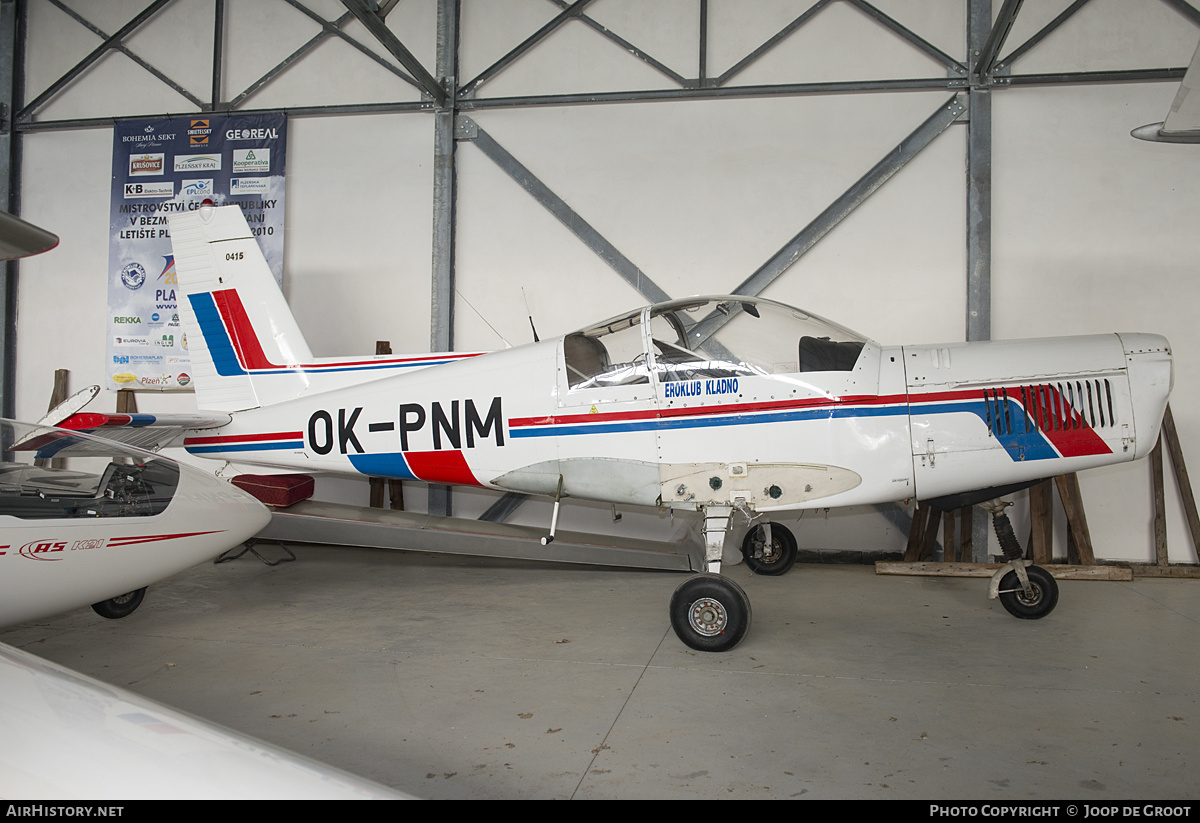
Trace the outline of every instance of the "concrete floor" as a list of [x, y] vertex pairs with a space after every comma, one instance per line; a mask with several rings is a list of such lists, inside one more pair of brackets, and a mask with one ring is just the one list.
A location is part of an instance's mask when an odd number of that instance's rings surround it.
[[201, 566], [151, 588], [140, 611], [122, 621], [105, 621], [88, 610], [0, 631], [0, 640], [116, 685], [418, 796], [433, 798], [549, 798], [1196, 799], [1200, 745], [1200, 581], [1146, 579], [1127, 583], [1062, 581], [1058, 610], [1042, 621], [1018, 621], [986, 597], [985, 580], [879, 577], [863, 566], [798, 566], [783, 578], [755, 577], [743, 566], [727, 568], [754, 603], [754, 623], [748, 638], [732, 652], [708, 655], [687, 649], [670, 630], [666, 606], [680, 574], [581, 568], [370, 550], [300, 547], [297, 562], [270, 568], [248, 556], [230, 564]]

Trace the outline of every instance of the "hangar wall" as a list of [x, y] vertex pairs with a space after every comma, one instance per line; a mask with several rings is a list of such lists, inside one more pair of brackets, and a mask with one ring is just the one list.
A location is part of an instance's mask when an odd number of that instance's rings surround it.
[[[946, 89], [479, 108], [467, 115], [672, 296], [731, 291], [947, 100]], [[1129, 136], [1131, 128], [1164, 119], [1178, 81], [996, 87], [992, 94], [992, 336], [998, 338], [1134, 330], [1167, 334], [1176, 354], [1175, 413], [1188, 458], [1200, 461], [1200, 330], [1194, 320], [1194, 268], [1200, 255], [1197, 147], [1141, 142]], [[420, 103], [420, 92], [338, 37], [329, 37], [239, 104], [239, 110], [310, 107], [290, 119], [285, 292], [316, 355], [367, 353], [384, 338], [399, 352], [428, 350], [430, 335], [434, 119], [429, 111], [329, 112], [319, 106]], [[105, 294], [111, 118], [195, 113], [200, 109], [121, 53], [109, 53], [49, 100], [22, 134], [21, 216], [62, 236], [56, 251], [21, 263], [17, 323], [17, 417], [34, 420], [44, 412], [54, 368], [69, 368], [73, 388], [104, 380]], [[953, 124], [762, 294], [808, 308], [888, 344], [964, 340], [966, 293], [966, 125]], [[529, 341], [527, 307], [545, 337], [647, 302], [468, 140], [457, 147], [455, 349], [490, 349]], [[717, 77], [813, 5], [812, 0], [594, 0], [585, 13], [686, 78], [696, 78], [701, 12], [707, 17], [705, 74]], [[946, 68], [868, 17], [862, 3], [832, 2], [737, 76], [737, 86], [946, 76]], [[1020, 60], [1021, 74], [1186, 66], [1200, 38], [1200, 28], [1172, 2], [1093, 0]], [[666, 88], [664, 74], [573, 19], [477, 89], [477, 99]], [[308, 11], [333, 21], [347, 12], [336, 0], [227, 0], [221, 98], [228, 102], [322, 30]], [[32, 100], [102, 41], [67, 13], [73, 11], [107, 34], [118, 30], [149, 0], [27, 0], [26, 101]], [[1153, 554], [1148, 465], [1141, 463], [1086, 473], [1080, 478], [1099, 557], [1150, 560]], [[215, 0], [168, 3], [124, 44], [202, 101], [210, 96]], [[460, 7], [459, 83], [474, 78], [562, 9], [554, 0], [464, 0]], [[899, 549], [905, 536], [874, 510], [808, 514], [796, 530], [803, 546], [845, 549]], [[958, 0], [877, 0], [873, 5], [955, 59], [966, 62], [966, 3]], [[435, 66], [438, 0], [401, 0], [387, 17], [388, 26], [430, 72]], [[608, 510], [576, 504], [563, 513], [564, 528], [608, 527], [645, 533], [673, 529], [671, 519], [645, 512], [608, 525]], [[1063, 0], [1026, 0], [1008, 42], [1022, 43], [1071, 4]], [[1173, 561], [1195, 561], [1168, 479]], [[142, 411], [193, 409], [192, 395], [138, 395]], [[323, 483], [322, 495], [366, 502], [365, 481]], [[455, 492], [455, 514], [476, 516], [493, 498], [482, 492]], [[342, 28], [377, 55], [385, 50], [353, 19]], [[548, 504], [526, 504], [518, 520], [548, 522]], [[426, 496], [414, 483], [405, 501], [420, 509]]]

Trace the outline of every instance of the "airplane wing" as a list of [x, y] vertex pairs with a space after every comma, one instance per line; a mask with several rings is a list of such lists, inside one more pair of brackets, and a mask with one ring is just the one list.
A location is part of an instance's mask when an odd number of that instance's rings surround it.
[[[51, 427], [93, 434], [108, 440], [126, 444], [149, 451], [156, 451], [169, 444], [187, 430], [218, 428], [230, 422], [230, 415], [221, 413], [199, 413], [165, 414], [86, 412], [82, 409], [100, 392], [99, 386], [90, 386], [72, 395], [51, 409], [36, 425], [43, 427]], [[37, 458], [95, 455], [106, 456], [110, 453], [102, 447], [84, 438], [70, 438], [52, 431], [38, 431], [16, 441], [10, 448], [14, 451], [37, 451]]]
[[45, 252], [58, 246], [59, 238], [55, 235], [6, 212], [0, 211], [0, 260], [16, 259]]
[[194, 798], [229, 799], [412, 799], [410, 795], [218, 725], [87, 676], [8, 645], [0, 644], [0, 724], [5, 730], [5, 746], [0, 747], [0, 796], [13, 799], [163, 799]]
[[1139, 127], [1131, 132], [1134, 137], [1148, 141], [1182, 143], [1200, 143], [1200, 93], [1196, 93], [1196, 87], [1200, 85], [1200, 47], [1198, 47], [1186, 72], [1165, 121]]
[[[228, 414], [173, 414], [76, 412], [57, 423], [58, 428], [92, 434], [107, 440], [119, 442], [149, 451], [158, 451], [189, 430], [218, 428], [230, 422], [231, 418]], [[50, 431], [17, 443], [11, 448], [15, 451], [36, 449], [38, 458], [101, 454], [97, 445], [84, 440], [65, 438]]]

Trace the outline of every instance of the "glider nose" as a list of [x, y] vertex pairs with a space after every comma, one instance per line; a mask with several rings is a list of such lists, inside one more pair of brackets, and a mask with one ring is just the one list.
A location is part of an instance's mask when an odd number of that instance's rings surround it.
[[1125, 355], [1133, 409], [1136, 434], [1136, 446], [1135, 457], [1139, 458], [1149, 453], [1157, 441], [1160, 427], [1174, 380], [1173, 358], [1170, 345], [1165, 337], [1153, 334], [1135, 334], [1121, 333], [1120, 337]]

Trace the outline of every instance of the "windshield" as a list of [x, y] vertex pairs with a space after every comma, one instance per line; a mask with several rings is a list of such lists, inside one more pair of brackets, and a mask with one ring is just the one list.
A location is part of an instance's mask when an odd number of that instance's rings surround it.
[[659, 379], [665, 381], [713, 377], [727, 377], [823, 371], [852, 371], [866, 341], [865, 337], [821, 318], [782, 304], [746, 298], [728, 297], [677, 301], [653, 307], [651, 311], [651, 331]]

